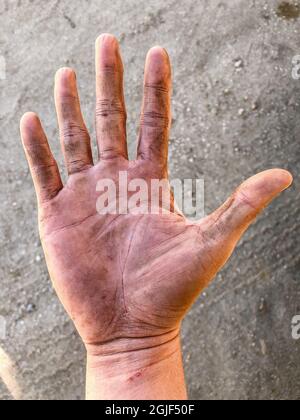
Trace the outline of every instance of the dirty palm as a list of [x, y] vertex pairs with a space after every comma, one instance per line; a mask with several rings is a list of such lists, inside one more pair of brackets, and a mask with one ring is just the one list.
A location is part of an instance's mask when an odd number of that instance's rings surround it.
[[25, 114], [21, 122], [21, 134], [38, 198], [40, 233], [49, 272], [57, 294], [74, 323], [89, 353], [103, 355], [107, 351], [121, 352], [129, 349], [150, 348], [176, 339], [180, 332], [181, 321], [197, 297], [229, 259], [240, 238], [263, 208], [292, 183], [292, 176], [284, 170], [276, 169], [263, 172], [245, 181], [218, 210], [196, 223], [188, 221], [176, 210], [159, 214], [132, 214], [100, 215], [96, 209], [98, 181], [105, 178], [118, 182], [119, 171], [126, 171], [129, 179], [142, 178], [148, 183], [153, 179], [166, 179], [168, 175], [168, 141], [171, 117], [171, 71], [169, 58], [165, 50], [159, 47], [152, 48], [146, 58], [143, 101], [136, 160], [128, 161], [126, 134], [126, 114], [123, 90], [123, 69], [118, 42], [113, 36], [106, 34], [99, 37], [96, 43], [96, 130], [99, 155], [99, 162], [93, 162], [90, 139], [81, 113], [74, 70], [66, 68], [59, 70], [55, 79], [55, 98], [61, 144], [69, 177], [64, 186], [39, 119], [33, 112]]

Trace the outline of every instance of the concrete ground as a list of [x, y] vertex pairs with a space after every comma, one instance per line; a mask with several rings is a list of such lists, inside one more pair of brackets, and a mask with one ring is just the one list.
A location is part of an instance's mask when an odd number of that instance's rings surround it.
[[291, 334], [291, 321], [294, 315], [300, 314], [300, 219], [299, 204], [300, 142], [300, 80], [292, 79], [292, 58], [300, 53], [300, 27], [299, 8], [278, 0], [217, 0], [203, 1], [115, 0], [81, 1], [1, 0], [0, 5], [0, 134], [0, 382], [0, 399], [82, 399], [84, 395], [84, 352], [79, 340], [51, 288], [37, 232], [35, 196], [20, 142], [18, 124], [22, 113], [30, 110], [38, 112], [43, 121], [56, 156], [61, 163], [53, 99], [53, 76], [60, 66], [72, 66], [77, 70], [84, 112], [90, 130], [94, 135], [94, 41], [100, 32], [112, 32], [120, 39], [126, 72], [126, 93], [129, 119], [128, 126], [131, 154], [134, 150], [141, 96], [143, 65], [146, 52], [153, 45], [160, 44], [168, 48], [174, 67], [173, 127], [170, 150], [171, 176], [183, 178], [205, 178], [205, 200], [207, 213], [218, 206], [241, 181], [260, 170], [279, 166], [291, 170], [295, 177], [295, 185], [270, 207], [247, 234], [224, 271], [201, 297], [184, 323], [183, 339], [187, 377], [191, 399], [300, 399], [300, 341], [293, 341]]

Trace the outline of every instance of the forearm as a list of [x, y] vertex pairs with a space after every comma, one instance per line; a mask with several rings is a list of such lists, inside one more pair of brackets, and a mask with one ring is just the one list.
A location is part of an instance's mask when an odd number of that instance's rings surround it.
[[146, 347], [142, 345], [142, 338], [136, 350], [132, 348], [116, 352], [114, 348], [110, 351], [106, 347], [102, 347], [99, 353], [93, 349], [88, 350], [86, 395], [88, 400], [160, 400], [182, 400], [187, 398], [186, 388], [183, 369], [181, 348], [179, 335], [177, 334], [168, 340], [160, 342], [162, 340], [152, 339], [145, 342]]

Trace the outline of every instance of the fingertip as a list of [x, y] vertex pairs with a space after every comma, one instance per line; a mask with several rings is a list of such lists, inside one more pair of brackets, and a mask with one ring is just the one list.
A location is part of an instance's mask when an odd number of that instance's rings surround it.
[[234, 195], [235, 199], [243, 203], [247, 203], [249, 208], [256, 209], [256, 212], [252, 213], [255, 215], [265, 207], [291, 185], [293, 181], [293, 177], [288, 171], [281, 169], [271, 169], [266, 171], [261, 172], [245, 181], [236, 191]]
[[290, 187], [293, 182], [293, 178], [292, 174], [288, 171], [284, 169], [274, 168], [276, 169], [272, 169], [262, 172], [256, 176], [258, 180], [261, 179], [264, 181], [265, 185], [269, 185], [270, 189], [276, 191], [279, 193]]
[[161, 63], [169, 65], [170, 63], [169, 56], [166, 50], [162, 47], [158, 45], [153, 47], [148, 51], [146, 60], [149, 61], [151, 60], [152, 62], [157, 63]]
[[76, 75], [75, 70], [69, 67], [62, 67], [56, 72], [55, 77], [55, 82], [57, 83], [55, 84], [67, 82], [65, 83], [75, 82], [76, 80]]
[[[20, 128], [22, 144], [28, 159], [33, 161], [37, 152], [37, 145], [46, 144], [47, 142], [46, 136], [40, 119], [36, 113], [32, 112], [27, 112], [22, 116], [20, 123]], [[32, 150], [32, 145], [34, 147]]]
[[76, 75], [75, 71], [71, 68], [67, 67], [62, 67], [56, 72], [55, 79], [55, 97], [56, 105], [64, 98], [65, 100], [72, 99], [76, 99], [78, 95], [77, 90], [77, 82]]
[[41, 124], [40, 120], [37, 114], [33, 112], [26, 112], [22, 117], [20, 121], [20, 125], [21, 133], [23, 134], [28, 131], [32, 132], [33, 131], [39, 128], [40, 128]]
[[151, 48], [148, 52], [146, 59], [145, 72], [145, 76], [146, 80], [150, 83], [158, 83], [160, 82], [170, 84], [171, 80], [171, 65], [168, 54], [165, 49], [160, 46], [156, 46]]
[[108, 34], [102, 34], [97, 38], [96, 43], [96, 73], [101, 72], [104, 70], [108, 71], [115, 73], [123, 73], [123, 65], [120, 52], [119, 43], [115, 36]]
[[276, 171], [276, 176], [277, 176], [279, 181], [282, 183], [283, 187], [283, 189], [286, 189], [290, 187], [293, 183], [294, 179], [293, 180], [293, 175], [288, 171], [284, 169], [276, 169], [272, 171]]
[[109, 48], [114, 47], [119, 48], [119, 43], [116, 37], [113, 35], [109, 33], [104, 33], [100, 35], [99, 35], [95, 42], [96, 46], [96, 48], [108, 46]]
[[151, 47], [149, 51], [148, 52], [148, 56], [152, 55], [150, 56], [165, 57], [163, 58], [169, 57], [169, 56], [166, 49], [159, 45], [154, 45], [156, 46]]

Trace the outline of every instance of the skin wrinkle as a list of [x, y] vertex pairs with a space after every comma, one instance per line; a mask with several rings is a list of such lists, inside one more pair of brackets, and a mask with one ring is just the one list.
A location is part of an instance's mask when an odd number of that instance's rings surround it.
[[70, 169], [69, 170], [69, 175], [70, 175], [85, 171], [91, 168], [93, 166], [89, 164], [87, 164], [82, 160], [70, 160], [68, 163]]
[[147, 126], [155, 128], [159, 128], [158, 127], [163, 129], [168, 127], [169, 125], [169, 119], [167, 118], [163, 115], [153, 111], [148, 111], [150, 112], [145, 112], [142, 118], [141, 119], [141, 125], [147, 127]]
[[[172, 329], [180, 324], [180, 322], [174, 322], [178, 320], [176, 320], [174, 314], [173, 316], [169, 315], [160, 323], [158, 319], [157, 313], [156, 316], [157, 320], [154, 323], [149, 320], [147, 320], [147, 315], [148, 315], [147, 311], [146, 311], [139, 307], [136, 307], [137, 313], [141, 313], [141, 317], [136, 314], [135, 313], [133, 320], [139, 323], [140, 327], [145, 327], [143, 328], [147, 329], [148, 335], [148, 342], [150, 337], [158, 338], [157, 330], [162, 331], [166, 334], [171, 330], [166, 326], [166, 321], [172, 323]], [[151, 335], [152, 332], [152, 337]]]
[[[120, 355], [123, 353], [127, 354], [131, 352], [132, 353], [140, 352], [144, 350], [149, 350], [157, 348], [163, 346], [161, 345], [166, 345], [178, 339], [179, 337], [179, 332], [177, 332], [177, 335], [163, 342], [163, 344], [156, 344], [152, 346], [147, 345], [149, 346], [139, 348], [132, 350], [133, 349], [120, 351], [117, 354]], [[111, 356], [116, 354], [116, 353], [111, 352], [109, 353], [105, 353], [104, 356]], [[147, 341], [150, 337], [148, 336], [149, 337], [144, 337], [143, 339]], [[103, 354], [100, 355], [103, 356]]]
[[[60, 131], [60, 134], [64, 140], [64, 141], [68, 141], [68, 139], [71, 143], [74, 139], [78, 141], [80, 144], [81, 136], [81, 135], [85, 136], [87, 140], [88, 139], [90, 138], [85, 128], [77, 124], [72, 123], [67, 125], [67, 127], [63, 127]], [[76, 151], [76, 145], [74, 145], [74, 151]], [[72, 152], [72, 148], [68, 151]]]
[[142, 219], [144, 217], [140, 217], [142, 218], [139, 218], [136, 224], [133, 229], [132, 235], [130, 239], [130, 240], [126, 257], [125, 256], [124, 266], [122, 270], [122, 285], [123, 301], [125, 308], [126, 313], [128, 313], [128, 309], [126, 304], [125, 291], [125, 274], [127, 261], [129, 257], [132, 246], [132, 245], [134, 238], [138, 225]]
[[29, 145], [27, 149], [27, 153], [30, 158], [40, 163], [41, 160], [46, 160], [43, 158], [47, 157], [46, 161], [51, 160], [51, 154], [48, 148], [48, 144], [46, 143], [34, 143], [30, 145]]
[[[94, 353], [94, 356], [110, 356], [119, 355], [124, 353], [128, 354], [129, 353], [134, 353], [137, 351], [149, 350], [155, 348], [156, 348], [171, 342], [179, 338], [179, 331], [177, 327], [171, 331], [160, 333], [162, 334], [151, 335], [139, 337], [139, 339], [141, 346], [134, 349], [128, 348], [130, 349], [124, 349], [121, 353], [117, 350], [113, 352], [114, 344], [117, 338], [111, 340], [103, 341], [99, 342], [87, 343], [86, 344], [90, 351], [98, 352], [100, 348], [101, 353]], [[156, 343], [153, 345], [149, 345], [146, 347], [144, 347], [144, 343], [155, 338], [163, 339], [160, 343]], [[126, 347], [126, 342], [133, 338], [130, 336], [118, 336], [117, 339], [120, 341], [124, 341]], [[113, 349], [111, 350], [106, 350], [106, 347]], [[173, 337], [173, 332], [177, 334]], [[162, 338], [165, 337], [167, 336], [166, 340]], [[168, 337], [171, 335], [171, 338]]]
[[52, 162], [54, 163], [42, 163], [34, 164], [32, 167], [37, 175], [39, 175], [45, 173], [45, 170], [50, 169], [48, 170], [55, 169], [56, 171], [57, 167], [56, 162]]
[[245, 204], [252, 208], [256, 213], [257, 211], [257, 207], [251, 203], [251, 202], [243, 191], [239, 190], [238, 189], [235, 195], [236, 200], [237, 198], [241, 197], [241, 201]]
[[90, 219], [96, 216], [98, 217], [100, 216], [96, 213], [90, 215], [85, 217], [85, 218], [72, 223], [56, 230], [54, 230], [50, 233], [52, 234], [45, 235], [44, 238], [47, 238], [47, 236], [51, 236], [54, 234], [61, 233], [65, 230], [67, 230], [81, 225]]
[[122, 216], [120, 215], [116, 215], [111, 221], [104, 225], [103, 226], [99, 231], [98, 236], [97, 238], [100, 239], [107, 234], [107, 233], [112, 227], [111, 225], [115, 223], [117, 219], [118, 219]]
[[[164, 250], [156, 251], [152, 250], [150, 254], [149, 252], [149, 256], [148, 259], [149, 263], [154, 261], [158, 258], [160, 258], [166, 254], [170, 253], [170, 251], [174, 252], [178, 247], [182, 247], [182, 243], [186, 244], [186, 238], [183, 238], [183, 240], [175, 245], [172, 244], [170, 247], [170, 245]], [[174, 238], [183, 235], [181, 234], [179, 235], [175, 235]], [[173, 237], [169, 240], [172, 241]], [[156, 254], [154, 258], [153, 254]]]
[[108, 65], [108, 64], [104, 66], [99, 65], [98, 68], [98, 72], [96, 76], [97, 82], [99, 79], [101, 83], [103, 79], [103, 75], [107, 75], [107, 74], [111, 75], [115, 78], [116, 76], [119, 77], [123, 76], [123, 70], [122, 66], [120, 69], [120, 63], [117, 65]]
[[87, 396], [91, 399], [130, 399], [134, 396], [140, 399], [186, 399], [179, 335], [182, 320], [202, 290], [215, 276], [231, 255], [242, 234], [260, 211], [273, 199], [292, 184], [292, 176], [285, 171], [278, 169], [263, 172], [244, 182], [240, 188], [251, 204], [245, 202], [244, 197], [235, 193], [219, 210], [199, 222], [189, 222], [174, 210], [166, 214], [124, 215], [101, 215], [95, 212], [99, 193], [96, 189], [98, 179], [113, 179], [118, 186], [120, 171], [127, 172], [128, 180], [143, 179], [149, 186], [153, 179], [162, 180], [168, 177], [168, 140], [171, 120], [170, 115], [171, 70], [169, 60], [163, 48], [155, 47], [148, 52], [145, 68], [144, 94], [136, 160], [127, 160], [126, 117], [123, 88], [123, 69], [117, 40], [106, 33], [97, 40], [96, 69], [97, 98], [96, 109], [96, 130], [100, 162], [93, 163], [90, 141], [80, 108], [74, 71], [68, 69], [58, 72], [56, 79], [55, 97], [62, 148], [70, 175], [64, 187], [57, 166], [52, 155], [39, 119], [34, 113], [25, 114], [21, 122], [22, 141], [33, 177], [39, 204], [39, 228], [50, 276], [57, 294], [75, 325], [87, 350]]
[[[65, 94], [60, 93], [59, 95], [59, 99], [61, 102], [63, 107], [65, 107], [67, 103], [71, 102], [72, 103], [77, 102], [79, 100], [77, 95], [73, 95], [70, 93], [63, 93]], [[67, 109], [66, 107], [65, 109]]]
[[106, 148], [106, 149], [101, 151], [99, 157], [99, 159], [107, 161], [113, 161], [118, 159], [122, 156], [125, 160], [127, 155], [126, 154], [116, 150], [114, 149], [116, 148], [112, 147], [110, 148]]
[[176, 238], [177, 238], [181, 236], [185, 233], [185, 231], [181, 231], [183, 232], [180, 232], [176, 234], [175, 235], [170, 237], [166, 239], [161, 242], [160, 242], [159, 246], [163, 245], [163, 244], [175, 239]]
[[120, 116], [120, 115], [124, 117], [125, 121], [127, 116], [125, 109], [124, 108], [124, 103], [116, 100], [103, 99], [99, 99], [97, 102], [96, 111], [96, 117], [107, 117], [115, 115]]
[[[175, 348], [170, 351], [159, 354], [155, 361], [149, 362], [145, 361], [143, 368], [136, 368], [130, 365], [134, 365], [133, 361], [127, 365], [131, 366], [129, 370], [127, 375], [126, 373], [125, 382], [128, 387], [128, 383], [132, 383], [132, 379], [137, 379], [139, 378], [153, 367], [157, 368], [160, 364], [169, 359], [179, 352], [178, 348]], [[112, 373], [108, 372], [108, 378], [119, 381], [119, 378], [122, 378], [124, 381], [124, 375], [121, 368], [118, 373]], [[90, 367], [97, 370], [101, 369], [101, 362], [95, 365]], [[132, 395], [132, 399], [139, 399], [140, 392], [135, 392], [137, 393]], [[110, 363], [113, 364], [114, 360], [112, 359]], [[172, 345], [172, 342], [168, 343]], [[155, 348], [151, 349], [155, 351]], [[107, 357], [110, 358], [110, 356]], [[131, 373], [134, 372], [134, 374]]]
[[[161, 84], [154, 84], [146, 83], [145, 86], [146, 89], [152, 89], [156, 92], [161, 92], [165, 94], [167, 94], [169, 93], [169, 89], [163, 86], [165, 85]], [[147, 96], [146, 99], [147, 101]]]

